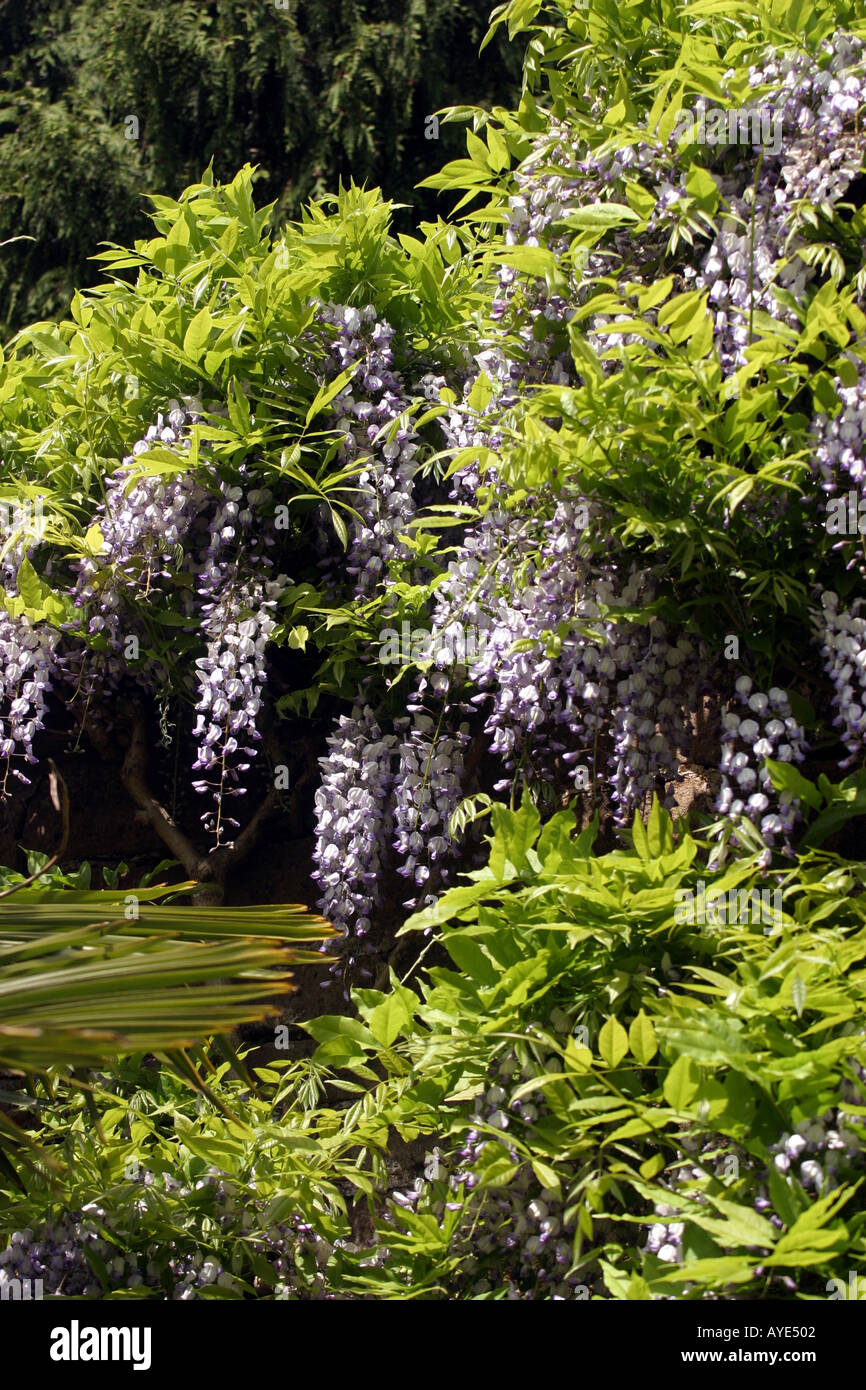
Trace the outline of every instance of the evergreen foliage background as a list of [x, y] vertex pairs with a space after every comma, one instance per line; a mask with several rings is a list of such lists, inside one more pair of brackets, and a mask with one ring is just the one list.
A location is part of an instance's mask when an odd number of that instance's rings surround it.
[[[98, 282], [94, 236], [125, 244], [149, 232], [142, 189], [175, 196], [213, 159], [217, 178], [229, 178], [247, 161], [259, 166], [257, 202], [276, 201], [275, 216], [296, 216], [305, 200], [336, 188], [338, 180], [386, 184], [390, 196], [411, 206], [398, 215], [398, 229], [411, 230], [419, 217], [435, 215], [437, 195], [413, 186], [463, 146], [459, 129], [442, 125], [438, 142], [425, 138], [425, 116], [456, 102], [511, 104], [519, 88], [520, 52], [501, 35], [478, 56], [489, 11], [471, 0], [286, 0], [288, 9], [278, 9], [274, 0], [108, 0], [0, 0], [0, 243], [0, 331], [5, 336], [32, 320], [62, 313], [73, 289]], [[128, 116], [138, 119], [138, 139], [126, 137]]]

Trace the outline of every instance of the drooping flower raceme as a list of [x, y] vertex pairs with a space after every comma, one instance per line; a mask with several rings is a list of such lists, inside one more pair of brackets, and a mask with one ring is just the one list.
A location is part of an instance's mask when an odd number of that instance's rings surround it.
[[337, 330], [330, 344], [329, 374], [335, 376], [354, 365], [357, 369], [350, 383], [333, 399], [330, 413], [343, 438], [338, 459], [343, 466], [359, 462], [360, 470], [352, 485], [358, 489], [350, 502], [362, 519], [351, 521], [349, 550], [344, 569], [353, 577], [355, 598], [370, 595], [386, 576], [390, 564], [409, 555], [398, 535], [415, 513], [413, 485], [418, 447], [413, 429], [401, 426], [389, 431], [410, 403], [397, 373], [393, 369], [392, 328], [385, 320], [376, 320], [376, 311], [370, 304], [361, 310], [345, 305], [326, 304], [319, 307], [318, 321]]
[[[824, 513], [817, 519], [830, 534], [839, 537], [834, 543], [834, 549], [843, 548], [853, 540], [858, 544], [848, 567], [856, 563], [862, 534], [860, 522], [866, 510], [866, 365], [853, 357], [849, 359], [851, 371], [857, 374], [848, 386], [837, 376], [832, 385], [841, 405], [836, 414], [818, 413], [812, 422], [811, 433], [814, 449], [812, 460], [813, 471], [819, 477], [824, 498]], [[853, 491], [855, 504], [853, 518], [848, 498]]]
[[[78, 696], [91, 696], [98, 682], [113, 687], [127, 674], [129, 658], [144, 636], [135, 605], [156, 598], [179, 565], [193, 525], [208, 499], [208, 490], [184, 468], [184, 458], [190, 447], [190, 428], [202, 419], [202, 406], [193, 398], [186, 398], [183, 405], [173, 399], [123, 460], [120, 468], [106, 479], [104, 499], [97, 508], [93, 519], [103, 540], [98, 554], [86, 554], [75, 563], [76, 581], [70, 593], [76, 609], [82, 613], [87, 633], [96, 643], [69, 655], [69, 670]], [[137, 464], [152, 448], [168, 448], [178, 454], [180, 471], [174, 474], [139, 474]], [[165, 672], [147, 659], [136, 670], [136, 678], [143, 687], [154, 689]], [[189, 596], [180, 595], [177, 600], [189, 607]]]
[[840, 766], [850, 767], [866, 745], [866, 618], [862, 614], [864, 600], [855, 600], [849, 610], [841, 609], [838, 595], [830, 590], [822, 594], [820, 612], [814, 613], [814, 621], [819, 636], [827, 674], [833, 687], [834, 727], [839, 728], [850, 757]]
[[741, 676], [736, 683], [736, 699], [740, 708], [723, 716], [721, 773], [722, 785], [716, 804], [716, 810], [730, 817], [745, 816], [757, 827], [767, 847], [766, 863], [770, 863], [770, 849], [779, 840], [786, 844], [800, 815], [800, 802], [789, 790], [775, 791], [763, 759], [770, 758], [781, 762], [798, 763], [804, 761], [806, 745], [804, 730], [793, 716], [787, 692], [775, 686], [766, 693], [754, 689], [751, 677]]
[[16, 764], [21, 761], [31, 766], [37, 761], [33, 753], [33, 739], [44, 726], [47, 692], [51, 689], [57, 670], [57, 647], [60, 634], [48, 624], [31, 622], [24, 614], [15, 617], [0, 608], [0, 768], [2, 772], [0, 794], [6, 794], [9, 775], [26, 784], [30, 780]]
[[272, 613], [284, 586], [284, 580], [240, 582], [230, 577], [220, 597], [202, 607], [202, 626], [207, 642], [207, 655], [196, 660], [199, 691], [196, 706], [197, 719], [193, 734], [200, 741], [194, 768], [206, 774], [194, 782], [195, 791], [211, 794], [215, 806], [201, 817], [205, 826], [220, 846], [229, 828], [237, 828], [238, 821], [223, 814], [223, 797], [246, 794], [241, 779], [256, 754], [255, 742], [260, 739], [257, 723], [267, 676], [265, 649], [276, 624]]
[[[464, 725], [457, 731], [436, 733], [434, 719], [417, 711], [412, 717], [395, 721], [400, 738], [394, 786], [394, 846], [402, 860], [397, 871], [421, 889], [441, 886], [446, 876], [444, 861], [453, 854], [454, 848], [449, 831], [449, 820], [462, 798], [463, 755], [469, 739], [468, 728]], [[438, 867], [437, 882], [431, 883], [434, 866]]]
[[[348, 938], [344, 964], [348, 968], [367, 951], [365, 940], [371, 926], [371, 916], [380, 899], [382, 865], [390, 842], [392, 820], [389, 807], [396, 735], [383, 734], [369, 706], [356, 706], [350, 716], [341, 716], [333, 734], [328, 737], [328, 755], [320, 760], [322, 779], [315, 798], [316, 838], [314, 879], [321, 888], [320, 909], [335, 928]], [[332, 967], [332, 974], [342, 968], [339, 962]]]
[[[613, 645], [613, 658], [623, 675], [616, 687], [617, 700], [613, 718], [614, 752], [610, 763], [613, 770], [613, 796], [618, 808], [618, 823], [626, 824], [653, 791], [658, 777], [671, 784], [678, 777], [678, 753], [686, 747], [688, 734], [683, 710], [693, 692], [697, 653], [695, 642], [684, 634], [674, 643], [669, 640], [665, 625], [657, 621], [649, 626], [632, 624], [619, 643]], [[684, 685], [684, 676], [693, 686]]]

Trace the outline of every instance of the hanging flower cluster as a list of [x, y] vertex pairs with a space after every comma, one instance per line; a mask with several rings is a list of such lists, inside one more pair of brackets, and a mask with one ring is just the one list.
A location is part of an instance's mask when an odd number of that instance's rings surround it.
[[0, 610], [0, 748], [0, 794], [6, 794], [9, 775], [21, 782], [29, 783], [29, 779], [17, 764], [34, 765], [37, 760], [33, 752], [34, 737], [44, 727], [47, 693], [54, 683], [58, 668], [57, 647], [60, 633], [46, 625], [33, 623], [23, 614], [17, 617]]
[[856, 600], [848, 611], [841, 609], [838, 595], [831, 591], [822, 593], [820, 611], [815, 613], [814, 618], [825, 661], [825, 669], [833, 688], [834, 726], [840, 729], [850, 757], [841, 765], [849, 768], [866, 744], [866, 618], [862, 617], [863, 599]]
[[[396, 871], [420, 888], [428, 890], [425, 901], [434, 897], [429, 887], [441, 887], [445, 873], [443, 862], [455, 850], [449, 832], [449, 820], [463, 796], [464, 753], [470, 737], [465, 725], [456, 733], [437, 736], [433, 718], [417, 712], [412, 717], [394, 721], [401, 740], [397, 750], [398, 769], [394, 784], [394, 847], [402, 860]], [[439, 864], [438, 883], [431, 883], [431, 871]]]
[[361, 465], [356, 484], [358, 491], [351, 503], [362, 519], [351, 524], [349, 553], [344, 568], [353, 577], [355, 597], [367, 596], [385, 577], [389, 564], [409, 554], [397, 537], [415, 513], [412, 483], [416, 468], [417, 443], [413, 429], [402, 426], [390, 429], [410, 404], [398, 375], [393, 369], [392, 328], [385, 320], [377, 320], [374, 306], [357, 309], [349, 306], [326, 304], [319, 309], [316, 320], [337, 330], [329, 344], [330, 360], [326, 375], [334, 376], [350, 368], [357, 368], [350, 382], [334, 399], [330, 407], [336, 428], [342, 433], [339, 463]]
[[[321, 886], [320, 909], [335, 928], [353, 941], [344, 962], [348, 968], [367, 952], [371, 917], [380, 900], [383, 861], [389, 845], [392, 825], [389, 801], [392, 784], [392, 759], [397, 737], [393, 734], [383, 735], [370, 707], [356, 707], [350, 716], [341, 716], [336, 731], [328, 738], [328, 756], [320, 760], [323, 781], [315, 796], [316, 837], [314, 880]], [[335, 962], [332, 974], [342, 968]]]
[[267, 676], [265, 649], [276, 624], [272, 613], [284, 586], [283, 579], [265, 582], [230, 583], [220, 598], [202, 606], [202, 629], [207, 642], [207, 655], [196, 660], [199, 688], [193, 736], [201, 740], [193, 767], [208, 774], [192, 783], [195, 791], [211, 794], [215, 806], [202, 817], [204, 825], [220, 846], [229, 828], [237, 828], [240, 822], [223, 814], [222, 803], [225, 795], [244, 796], [246, 789], [240, 781], [251, 765], [248, 760], [256, 755], [254, 744], [260, 737], [257, 727]]
[[780, 839], [786, 845], [800, 814], [799, 800], [789, 791], [775, 792], [764, 759], [793, 763], [802, 762], [805, 755], [805, 737], [803, 729], [793, 716], [787, 692], [775, 686], [766, 693], [754, 689], [751, 677], [741, 676], [736, 682], [736, 695], [740, 710], [726, 713], [723, 719], [721, 772], [722, 785], [717, 802], [717, 810], [732, 818], [744, 815], [757, 826], [768, 848], [766, 863], [770, 860], [769, 849]]

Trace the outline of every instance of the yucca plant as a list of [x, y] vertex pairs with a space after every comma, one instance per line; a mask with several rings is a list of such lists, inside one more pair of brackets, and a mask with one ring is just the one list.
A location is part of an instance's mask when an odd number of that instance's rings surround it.
[[[80, 1070], [104, 1065], [126, 1054], [151, 1052], [169, 1061], [198, 1090], [205, 1086], [187, 1050], [215, 1035], [234, 1064], [241, 1067], [226, 1034], [240, 1023], [258, 1021], [278, 1013], [272, 998], [293, 990], [287, 966], [323, 957], [302, 947], [334, 934], [327, 921], [297, 904], [236, 909], [206, 908], [154, 901], [189, 893], [196, 883], [158, 884], [129, 893], [122, 890], [83, 891], [44, 883], [44, 875], [61, 858], [68, 836], [68, 803], [61, 777], [51, 766], [51, 799], [64, 820], [61, 847], [37, 872], [0, 892], [0, 1066], [8, 1077], [0, 1089], [0, 1103], [28, 1110], [39, 1107], [38, 1089], [53, 1097], [59, 1084], [87, 1084]], [[0, 1163], [7, 1168], [9, 1147], [38, 1152], [23, 1127], [0, 1108]]]

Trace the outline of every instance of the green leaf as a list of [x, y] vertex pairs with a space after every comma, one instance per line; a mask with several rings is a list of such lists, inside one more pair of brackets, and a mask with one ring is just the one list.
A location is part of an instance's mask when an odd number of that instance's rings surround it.
[[493, 390], [490, 380], [486, 373], [482, 370], [477, 376], [467, 399], [467, 404], [469, 408], [482, 414], [492, 398]]
[[651, 1291], [645, 1280], [637, 1276], [629, 1275], [619, 1270], [608, 1261], [600, 1258], [599, 1263], [602, 1270], [605, 1284], [613, 1299], [628, 1301], [637, 1300], [642, 1301], [650, 1297]]
[[90, 554], [96, 556], [101, 552], [105, 543], [105, 539], [99, 526], [95, 524], [89, 527], [84, 536], [84, 543], [86, 548]]
[[557, 263], [552, 252], [542, 247], [516, 246], [501, 254], [498, 258], [501, 263], [522, 272], [542, 277], [555, 271]]
[[724, 1086], [728, 1101], [725, 1113], [725, 1126], [734, 1133], [747, 1130], [753, 1122], [756, 1106], [755, 1099], [751, 1083], [737, 1071], [731, 1071], [725, 1079]]
[[638, 296], [638, 306], [643, 314], [656, 307], [667, 298], [674, 286], [674, 276], [668, 276], [656, 281]]
[[778, 761], [766, 758], [765, 763], [775, 790], [786, 790], [816, 810], [820, 810], [823, 803], [823, 799], [817, 787], [806, 779], [792, 763]]
[[599, 1032], [598, 1045], [599, 1053], [603, 1061], [611, 1068], [616, 1068], [628, 1052], [629, 1040], [625, 1030], [616, 1018], [610, 1016]]
[[649, 1181], [665, 1168], [665, 1159], [662, 1153], [656, 1153], [639, 1166], [641, 1175], [645, 1180]]
[[702, 209], [711, 214], [717, 210], [719, 196], [718, 188], [715, 180], [711, 174], [700, 166], [695, 164], [690, 169], [686, 178], [686, 190]]
[[700, 1081], [700, 1072], [694, 1061], [689, 1056], [679, 1056], [664, 1079], [663, 1092], [666, 1101], [671, 1108], [679, 1112], [685, 1111], [698, 1092]]
[[628, 1037], [629, 1046], [637, 1061], [642, 1065], [648, 1065], [656, 1054], [658, 1049], [655, 1032], [652, 1022], [641, 1009], [630, 1025]]
[[636, 812], [632, 828], [632, 834], [634, 849], [643, 862], [649, 862], [652, 857], [649, 846], [647, 832], [640, 815]]
[[825, 1263], [833, 1259], [836, 1253], [844, 1248], [850, 1238], [847, 1228], [841, 1224], [829, 1226], [857, 1189], [860, 1183], [832, 1191], [811, 1203], [779, 1240], [771, 1257], [763, 1262], [768, 1265], [809, 1265]]
[[699, 291], [690, 291], [673, 298], [661, 308], [658, 315], [658, 324], [660, 328], [668, 328], [672, 341], [677, 344], [681, 343], [698, 331], [705, 321], [707, 313], [707, 295]]
[[710, 1196], [713, 1207], [726, 1218], [726, 1228], [730, 1234], [730, 1239], [747, 1245], [772, 1246], [775, 1242], [777, 1233], [771, 1222], [751, 1207], [716, 1196]]
[[204, 307], [194, 316], [187, 329], [183, 343], [183, 352], [197, 360], [208, 340], [213, 323], [212, 317], [208, 308]]
[[577, 824], [573, 811], [564, 810], [556, 813], [545, 823], [538, 840], [536, 850], [541, 866], [541, 872], [545, 877], [567, 872], [572, 869], [578, 857], [578, 847], [572, 836]]
[[309, 407], [305, 419], [305, 423], [308, 427], [312, 422], [350, 382], [358, 369], [359, 364], [355, 363], [337, 375], [332, 381], [323, 383]]
[[765, 1265], [805, 1266], [826, 1263], [833, 1260], [847, 1245], [850, 1237], [847, 1228], [842, 1226], [831, 1229], [801, 1229], [801, 1217], [792, 1229], [780, 1239], [772, 1255], [764, 1261]]
[[[641, 221], [646, 221], [651, 217], [656, 205], [656, 199], [652, 192], [634, 181], [628, 181], [625, 185], [625, 189], [628, 206], [635, 212]], [[664, 293], [659, 297], [664, 299]], [[642, 303], [640, 308], [645, 308]]]
[[231, 382], [227, 400], [229, 419], [239, 435], [244, 436], [250, 434], [251, 424], [251, 419], [249, 403], [238, 381], [233, 378]]
[[358, 1020], [350, 1017], [338, 1016], [322, 1016], [309, 1022], [305, 1022], [299, 1025], [320, 1043], [327, 1043], [334, 1039], [345, 1039], [358, 1044], [365, 1048], [375, 1048], [376, 1040], [371, 1030]]
[[403, 934], [409, 931], [426, 931], [429, 927], [441, 925], [459, 916], [468, 909], [477, 909], [477, 904], [491, 894], [491, 885], [488, 881], [471, 885], [461, 886], [449, 889], [432, 904], [420, 912], [412, 914], [403, 925], [399, 934]]
[[48, 586], [43, 584], [29, 560], [25, 557], [20, 564], [17, 574], [17, 585], [19, 594], [31, 614], [41, 615], [43, 610], [43, 600]]
[[507, 1186], [517, 1173], [518, 1167], [501, 1149], [497, 1144], [487, 1143], [475, 1165], [475, 1170], [478, 1176], [478, 1188], [482, 1190]]
[[556, 1170], [538, 1157], [534, 1157], [530, 1163], [538, 1180], [544, 1187], [560, 1193], [561, 1189], [560, 1177]]
[[155, 446], [135, 458], [135, 470], [130, 476], [124, 490], [128, 491], [135, 486], [137, 476], [152, 476], [184, 473], [188, 468], [190, 459], [163, 446]]
[[[776, 1213], [788, 1227], [793, 1226], [803, 1209], [802, 1203], [799, 1207], [795, 1201], [794, 1190], [774, 1166], [770, 1165], [768, 1172], [768, 1183], [770, 1195]], [[800, 1188], [800, 1195], [803, 1200], [808, 1201]]]
[[178, 1118], [174, 1124], [179, 1139], [190, 1152], [224, 1171], [235, 1172], [244, 1152], [244, 1145], [238, 1141], [225, 1138], [219, 1138], [210, 1134], [199, 1134], [191, 1127]]
[[499, 803], [494, 803], [490, 810], [493, 835], [488, 865], [491, 876], [498, 881], [522, 872], [528, 866], [527, 852], [538, 837], [540, 822], [539, 812], [529, 799], [525, 799], [518, 811], [512, 811]]
[[841, 803], [832, 804], [818, 816], [802, 837], [802, 845], [807, 848], [818, 846], [850, 820], [866, 815], [866, 787], [856, 791], [851, 799]]
[[396, 983], [392, 992], [378, 1005], [371, 1012], [368, 1019], [370, 1030], [377, 1041], [385, 1047], [391, 1047], [398, 1037], [411, 1023], [414, 1009], [417, 1004], [417, 995]]
[[647, 826], [647, 844], [650, 855], [659, 858], [671, 852], [673, 848], [672, 822], [670, 816], [661, 805], [658, 796], [654, 794], [649, 818]]
[[593, 204], [570, 212], [563, 220], [566, 224], [579, 230], [604, 231], [616, 226], [638, 223], [641, 219], [640, 215], [627, 205], [613, 202]]
[[459, 932], [447, 932], [443, 934], [443, 944], [457, 967], [471, 979], [485, 985], [494, 985], [499, 977], [499, 973], [493, 963], [478, 944], [467, 935]]
[[755, 1265], [759, 1262], [757, 1256], [750, 1264], [743, 1255], [737, 1255], [691, 1261], [679, 1269], [654, 1276], [653, 1284], [667, 1284], [687, 1282], [703, 1285], [720, 1285], [744, 1283], [752, 1278]]

